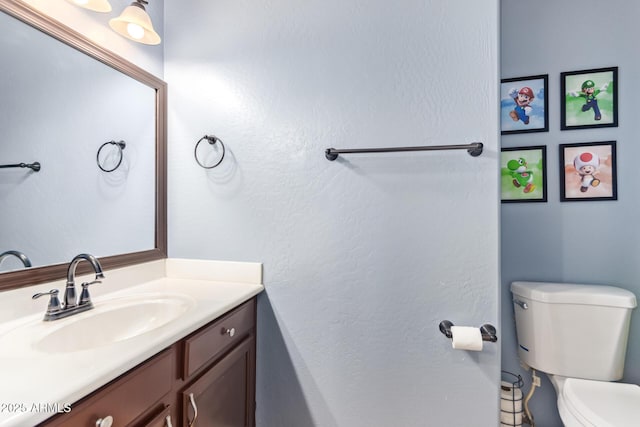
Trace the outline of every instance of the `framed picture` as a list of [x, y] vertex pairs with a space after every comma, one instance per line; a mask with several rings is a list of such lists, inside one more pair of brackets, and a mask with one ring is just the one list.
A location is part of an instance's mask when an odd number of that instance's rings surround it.
[[501, 120], [501, 134], [537, 132], [548, 132], [548, 100], [547, 96], [548, 74], [528, 77], [501, 79], [501, 106], [500, 110]]
[[617, 80], [618, 67], [605, 68], [561, 73], [561, 130], [567, 130], [618, 126], [618, 97]]
[[569, 144], [560, 144], [560, 165], [561, 201], [583, 201], [606, 200], [617, 200], [616, 141], [611, 141], [600, 142]]
[[547, 202], [546, 150], [546, 146], [530, 146], [528, 147], [502, 148], [501, 153], [501, 199], [503, 203], [514, 202]]

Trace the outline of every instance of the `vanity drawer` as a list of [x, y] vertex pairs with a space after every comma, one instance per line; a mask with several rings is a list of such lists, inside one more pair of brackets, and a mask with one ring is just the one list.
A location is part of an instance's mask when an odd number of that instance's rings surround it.
[[216, 356], [221, 354], [232, 346], [238, 343], [255, 327], [256, 319], [256, 307], [255, 298], [250, 300], [228, 314], [212, 323], [193, 335], [185, 339], [185, 355], [183, 373], [183, 379], [187, 378], [197, 371], [210, 361]]
[[172, 347], [108, 385], [100, 391], [73, 405], [71, 412], [57, 416], [44, 423], [43, 426], [50, 427], [77, 427], [96, 426], [96, 421], [111, 415], [114, 426], [125, 426], [142, 415], [171, 391], [175, 361], [175, 351]]

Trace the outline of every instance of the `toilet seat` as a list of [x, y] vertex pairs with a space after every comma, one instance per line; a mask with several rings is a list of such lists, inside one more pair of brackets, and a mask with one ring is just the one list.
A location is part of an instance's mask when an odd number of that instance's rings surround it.
[[566, 427], [580, 426], [591, 427], [636, 427], [640, 418], [640, 386], [633, 384], [618, 383], [612, 382], [567, 378], [565, 382], [558, 400], [558, 408], [562, 419]]

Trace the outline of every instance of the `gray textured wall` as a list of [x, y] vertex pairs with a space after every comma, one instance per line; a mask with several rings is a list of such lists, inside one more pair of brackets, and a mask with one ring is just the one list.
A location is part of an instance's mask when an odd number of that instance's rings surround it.
[[[639, 4], [633, 1], [619, 0], [604, 3], [593, 0], [542, 1], [534, 2], [502, 1], [501, 68], [502, 79], [549, 73], [549, 93], [550, 131], [546, 133], [507, 135], [501, 138], [503, 147], [535, 145], [546, 145], [548, 158], [548, 203], [502, 204], [501, 264], [502, 268], [503, 368], [515, 372], [519, 372], [509, 283], [515, 280], [531, 280], [610, 284], [628, 289], [640, 296], [640, 231], [637, 220], [640, 209], [635, 163], [640, 154], [637, 133], [636, 79], [640, 74], [640, 61], [637, 54]], [[619, 66], [619, 128], [560, 131], [560, 72], [606, 67]], [[558, 145], [564, 143], [607, 141], [616, 139], [618, 155], [618, 201], [580, 202], [560, 202]], [[536, 390], [531, 406], [539, 425], [546, 427], [561, 425], [557, 413], [553, 388], [545, 378], [541, 389]], [[640, 383], [640, 316], [636, 312], [632, 319], [631, 334], [624, 381]]]
[[[400, 3], [356, 0], [298, 1], [199, 0], [185, 7], [182, 1], [165, 1], [165, 75], [170, 87], [169, 232], [171, 256], [264, 262], [265, 293], [259, 298], [258, 377], [258, 425], [268, 427], [345, 426], [496, 426], [498, 417], [499, 346], [489, 344], [483, 353], [452, 351], [450, 342], [438, 331], [437, 324], [447, 318], [462, 326], [498, 321], [498, 248], [497, 151], [498, 1], [474, 2], [405, 1]], [[324, 159], [324, 148], [464, 143], [484, 140], [487, 152], [477, 159], [462, 152], [346, 156], [335, 163]], [[227, 145], [227, 156], [221, 166], [206, 173], [193, 159], [193, 145], [205, 133], [217, 134]]]

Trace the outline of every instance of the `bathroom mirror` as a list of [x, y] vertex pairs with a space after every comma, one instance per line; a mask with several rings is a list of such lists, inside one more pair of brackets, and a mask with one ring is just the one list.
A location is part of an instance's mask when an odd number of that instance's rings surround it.
[[17, 256], [6, 257], [0, 265], [0, 291], [65, 278], [67, 263], [78, 253], [86, 252], [98, 256], [105, 270], [166, 257], [166, 84], [158, 78], [90, 41], [78, 33], [17, 0], [0, 0], [0, 54], [3, 58], [0, 67], [0, 166], [39, 163], [39, 168], [20, 167], [0, 168], [0, 252], [17, 251], [24, 253], [33, 266], [25, 269]]

